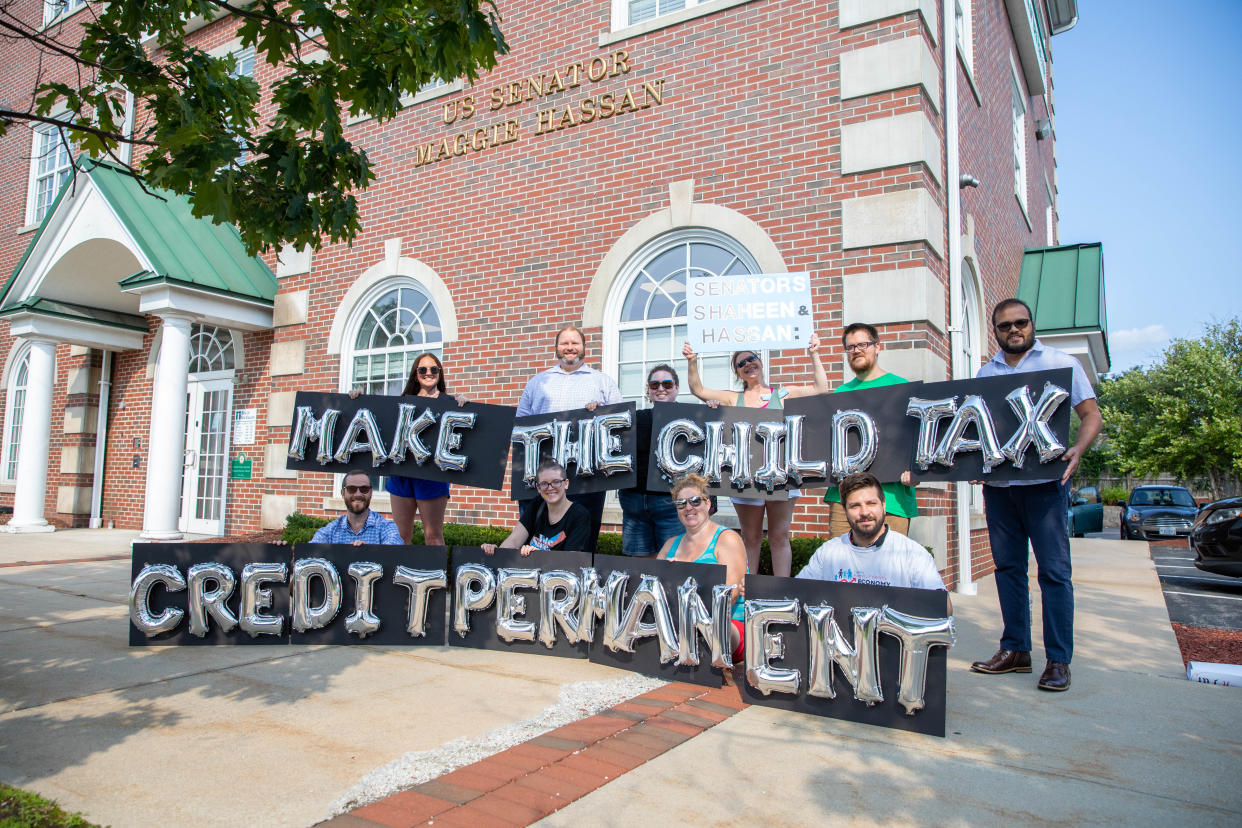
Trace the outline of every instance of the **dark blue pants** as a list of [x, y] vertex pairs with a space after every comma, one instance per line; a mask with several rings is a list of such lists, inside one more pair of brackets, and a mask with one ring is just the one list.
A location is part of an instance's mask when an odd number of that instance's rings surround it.
[[1000, 645], [1004, 650], [1031, 651], [1031, 617], [1028, 569], [1028, 542], [1034, 552], [1041, 593], [1044, 647], [1047, 659], [1069, 663], [1072, 657], [1074, 601], [1067, 521], [1068, 488], [1056, 481], [1034, 485], [984, 486], [986, 518], [1004, 627]]

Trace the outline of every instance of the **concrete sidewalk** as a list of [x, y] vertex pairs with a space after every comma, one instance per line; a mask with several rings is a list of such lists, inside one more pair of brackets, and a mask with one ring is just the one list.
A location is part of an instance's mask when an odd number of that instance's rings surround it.
[[[632, 674], [590, 663], [442, 647], [127, 647], [128, 559], [54, 564], [39, 561], [126, 556], [133, 533], [79, 529], [42, 536], [0, 536], [0, 779], [42, 793], [102, 824], [309, 825], [330, 816], [330, 806], [369, 772], [411, 751], [428, 750], [539, 715], [570, 681], [624, 681]], [[981, 581], [978, 596], [953, 596], [960, 642], [949, 654], [948, 738], [939, 739], [750, 707], [547, 817], [548, 824], [623, 824], [645, 818], [667, 823], [735, 823], [910, 822], [924, 824], [1046, 821], [1229, 824], [1242, 822], [1242, 797], [1235, 777], [1242, 760], [1239, 690], [1187, 682], [1151, 561], [1141, 543], [1074, 541], [1078, 607], [1078, 641], [1070, 692], [1038, 693], [1033, 675], [980, 676], [967, 671], [968, 662], [994, 652], [1000, 624], [992, 579]]]

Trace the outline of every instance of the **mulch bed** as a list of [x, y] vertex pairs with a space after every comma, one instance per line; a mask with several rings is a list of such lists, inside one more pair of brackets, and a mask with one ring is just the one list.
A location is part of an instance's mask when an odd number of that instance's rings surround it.
[[191, 543], [270, 543], [280, 540], [283, 530], [273, 529], [251, 534], [228, 536], [189, 541]]
[[1192, 661], [1232, 664], [1242, 664], [1242, 631], [1235, 631], [1187, 626], [1172, 622], [1172, 628], [1177, 638], [1184, 663]]

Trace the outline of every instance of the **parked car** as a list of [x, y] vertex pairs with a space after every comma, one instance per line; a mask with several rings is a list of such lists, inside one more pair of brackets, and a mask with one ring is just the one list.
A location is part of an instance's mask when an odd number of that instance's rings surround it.
[[1099, 490], [1096, 486], [1084, 486], [1072, 492], [1067, 512], [1067, 529], [1070, 537], [1083, 537], [1086, 532], [1100, 532], [1103, 528], [1103, 505], [1101, 501]]
[[1137, 539], [1141, 540], [1166, 539], [1189, 536], [1192, 523], [1198, 511], [1197, 503], [1191, 493], [1183, 487], [1162, 485], [1138, 486], [1131, 491], [1128, 501], [1122, 508], [1120, 534], [1122, 539]]
[[1195, 519], [1190, 537], [1191, 546], [1196, 554], [1194, 563], [1197, 568], [1209, 572], [1236, 577], [1242, 577], [1242, 496], [1217, 501], [1204, 506]]

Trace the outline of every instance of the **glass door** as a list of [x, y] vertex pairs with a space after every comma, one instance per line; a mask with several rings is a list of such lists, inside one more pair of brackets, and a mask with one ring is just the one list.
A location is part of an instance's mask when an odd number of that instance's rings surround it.
[[182, 494], [181, 532], [218, 536], [224, 535], [226, 497], [231, 419], [232, 381], [227, 379], [192, 381], [189, 386], [187, 436]]

